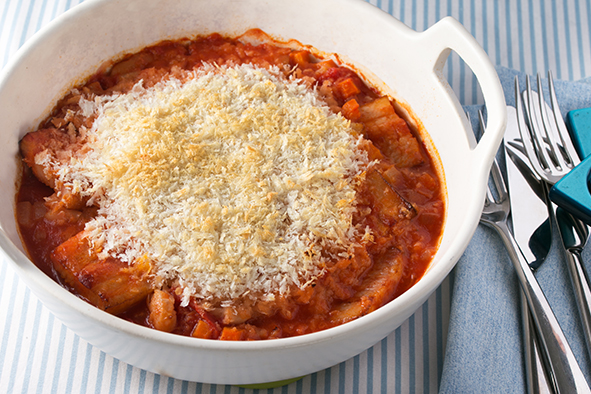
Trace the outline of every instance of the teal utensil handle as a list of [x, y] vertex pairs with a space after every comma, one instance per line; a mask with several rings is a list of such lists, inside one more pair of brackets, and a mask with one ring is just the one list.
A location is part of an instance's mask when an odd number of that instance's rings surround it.
[[587, 224], [591, 226], [591, 156], [589, 156], [579, 164], [551, 188], [549, 195], [550, 199], [559, 206], [565, 209], [575, 216], [579, 218]]
[[567, 113], [566, 119], [567, 127], [571, 135], [571, 138], [580, 158], [583, 159], [591, 155], [591, 108], [586, 108], [584, 109], [573, 110]]

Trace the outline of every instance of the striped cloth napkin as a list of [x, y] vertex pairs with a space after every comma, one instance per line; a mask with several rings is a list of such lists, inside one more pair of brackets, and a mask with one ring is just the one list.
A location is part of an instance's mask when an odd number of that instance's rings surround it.
[[[440, 393], [484, 392], [493, 388], [498, 392], [525, 393], [522, 332], [519, 296], [519, 284], [512, 265], [498, 235], [487, 227], [479, 226], [468, 248], [456, 266], [448, 339]], [[546, 261], [536, 272], [536, 276], [563, 329], [569, 343], [587, 378], [591, 383], [590, 364], [563, 252], [560, 239], [555, 232], [551, 251]], [[555, 81], [556, 93], [563, 115], [571, 110], [591, 106], [591, 83]], [[526, 74], [498, 66], [497, 71], [505, 92], [507, 105], [515, 106], [514, 80], [517, 76], [521, 87], [525, 86]], [[465, 108], [473, 122], [473, 128], [477, 128], [479, 106], [470, 106]], [[583, 257], [584, 261], [591, 261], [591, 248], [586, 248]]]

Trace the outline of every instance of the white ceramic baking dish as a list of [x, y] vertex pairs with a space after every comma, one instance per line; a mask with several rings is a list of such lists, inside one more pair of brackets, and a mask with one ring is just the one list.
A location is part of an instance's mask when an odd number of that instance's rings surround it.
[[[0, 196], [0, 246], [10, 264], [38, 298], [65, 324], [84, 339], [112, 356], [137, 367], [176, 378], [210, 383], [243, 384], [267, 382], [302, 376], [331, 366], [358, 354], [388, 335], [422, 305], [448, 274], [464, 251], [479, 221], [490, 164], [502, 137], [505, 121], [505, 104], [502, 90], [496, 74], [486, 54], [460, 24], [447, 17], [420, 34], [370, 4], [355, 0], [242, 0], [89, 0], [61, 16], [27, 42], [0, 74], [0, 182], [3, 192]], [[447, 217], [439, 251], [424, 277], [406, 293], [375, 312], [339, 327], [299, 337], [255, 342], [224, 342], [182, 337], [138, 326], [98, 310], [70, 293], [41, 272], [24, 254], [15, 225], [14, 204], [19, 139], [37, 126], [60, 97], [74, 84], [94, 71], [105, 60], [162, 40], [215, 32], [236, 36], [255, 26], [282, 40], [292, 38], [326, 52], [336, 53], [370, 77], [382, 80], [386, 91], [409, 107], [430, 136], [429, 148], [440, 157], [447, 188]], [[474, 72], [482, 89], [488, 113], [488, 128], [478, 145], [459, 103], [441, 72], [450, 50], [457, 52]]]

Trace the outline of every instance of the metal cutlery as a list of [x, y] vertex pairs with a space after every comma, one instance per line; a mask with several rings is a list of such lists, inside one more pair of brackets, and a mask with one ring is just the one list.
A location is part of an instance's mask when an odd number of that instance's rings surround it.
[[[550, 72], [548, 80], [551, 108], [547, 105], [542, 94], [533, 91], [527, 78], [526, 89], [523, 93], [523, 102], [521, 101], [519, 84], [516, 78], [515, 84], [517, 111], [522, 139], [523, 143], [531, 164], [537, 174], [551, 186], [558, 181], [580, 162], [575, 148], [572, 143], [557, 102]], [[548, 207], [551, 215], [555, 218], [565, 254], [567, 266], [573, 287], [588, 351], [591, 351], [591, 290], [581, 255], [589, 234], [587, 226], [581, 221], [549, 201]], [[543, 92], [541, 79], [538, 74], [537, 83], [539, 92]]]
[[[549, 74], [549, 81], [548, 85], [551, 99], [552, 109], [548, 106], [542, 94], [538, 94], [543, 88], [540, 74], [537, 78], [538, 93], [532, 90], [529, 78], [526, 79], [526, 89], [521, 93], [517, 77], [515, 81], [516, 105], [518, 117], [521, 116], [531, 127], [523, 142], [532, 166], [540, 177], [552, 185], [558, 181], [580, 162], [578, 155], [563, 121], [554, 91], [551, 74]], [[523, 93], [523, 101], [520, 97]]]
[[556, 386], [561, 393], [591, 393], [591, 391], [553, 312], [528, 263], [516, 242], [508, 226], [508, 221], [510, 210], [510, 201], [505, 182], [496, 161], [491, 168], [491, 178], [495, 187], [489, 187], [481, 219], [482, 222], [497, 231], [506, 247], [511, 261], [515, 268], [521, 286], [525, 294], [545, 351], [552, 365], [552, 370]]
[[[544, 262], [550, 250], [552, 235], [546, 200], [546, 190], [545, 185], [529, 166], [529, 161], [525, 153], [520, 139], [515, 108], [507, 106], [507, 125], [504, 138], [504, 149], [501, 154], [505, 153], [506, 159], [507, 183], [509, 194], [520, 198], [510, 198], [512, 232], [530, 267], [535, 270]], [[524, 342], [526, 377], [527, 388], [529, 393], [548, 393], [557, 391], [552, 378], [547, 356], [539, 344], [534, 322], [528, 307], [526, 298], [522, 291], [521, 296], [523, 336]]]

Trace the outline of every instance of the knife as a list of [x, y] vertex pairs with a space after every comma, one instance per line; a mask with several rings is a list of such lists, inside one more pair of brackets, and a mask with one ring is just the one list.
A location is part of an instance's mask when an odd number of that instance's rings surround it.
[[[532, 269], [538, 268], [544, 261], [549, 252], [551, 243], [551, 230], [546, 201], [546, 189], [542, 182], [529, 167], [527, 158], [522, 151], [515, 109], [507, 106], [507, 127], [505, 133], [504, 145], [506, 157], [507, 183], [510, 195], [513, 233], [516, 241]], [[526, 379], [528, 393], [551, 393], [557, 391], [550, 373], [548, 357], [544, 352], [538, 341], [534, 323], [524, 293], [520, 292], [525, 359]]]

